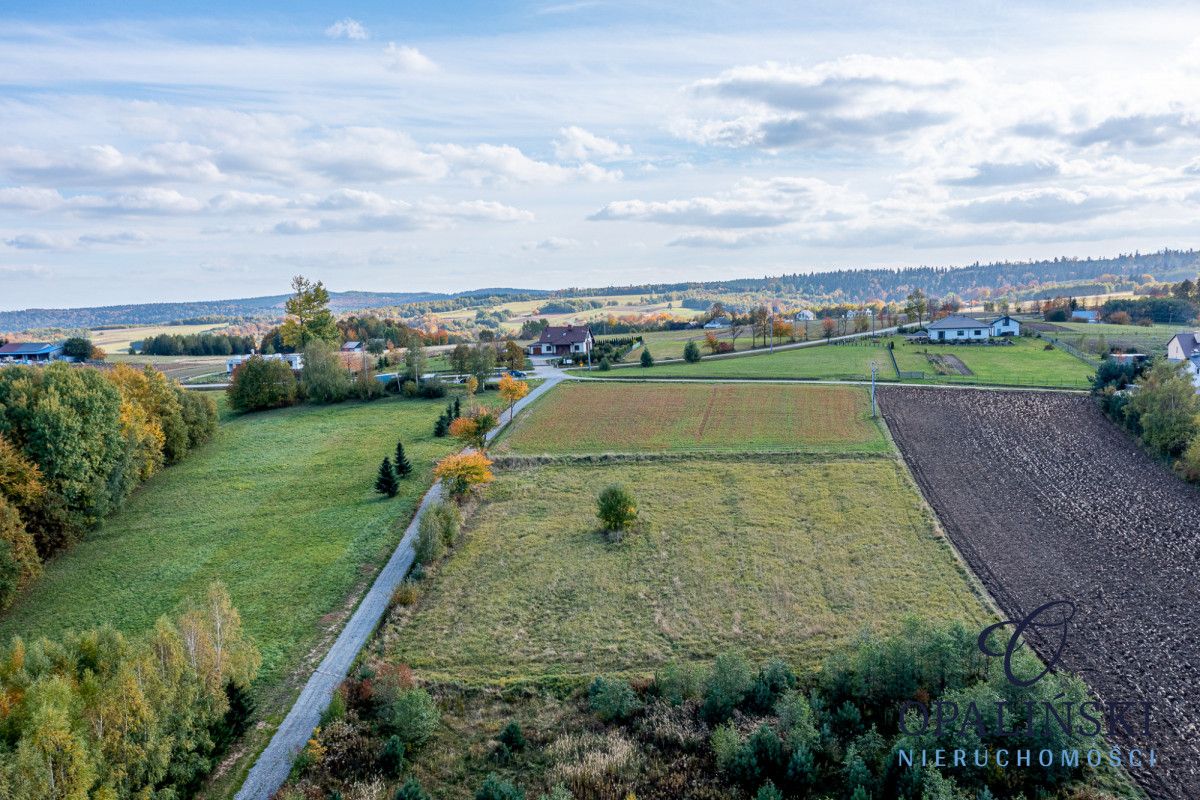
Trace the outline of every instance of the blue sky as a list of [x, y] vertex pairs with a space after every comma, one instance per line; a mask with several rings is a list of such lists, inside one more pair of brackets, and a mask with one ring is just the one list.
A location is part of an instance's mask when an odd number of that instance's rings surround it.
[[854, 266], [940, 264], [1193, 246], [1200, 196], [1200, 13], [1181, 6], [888, 3], [567, 3], [82, 3], [0, 4], [0, 309], [278, 294], [298, 272], [338, 289], [450, 291], [496, 285], [544, 288], [667, 280], [713, 279]]

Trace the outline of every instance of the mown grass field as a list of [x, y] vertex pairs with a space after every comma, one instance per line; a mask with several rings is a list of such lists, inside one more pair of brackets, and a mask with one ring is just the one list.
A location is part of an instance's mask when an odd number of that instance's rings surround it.
[[218, 323], [202, 323], [198, 324], [168, 325], [154, 325], [90, 330], [90, 338], [93, 344], [105, 349], [109, 354], [126, 353], [132, 342], [139, 341], [161, 334], [186, 335], [215, 330], [228, 326]]
[[[388, 399], [366, 404], [353, 402], [332, 406], [303, 406], [230, 418], [226, 409], [214, 440], [152, 479], [97, 531], [46, 567], [45, 575], [0, 618], [0, 636], [39, 637], [108, 623], [131, 633], [149, 629], [158, 616], [176, 611], [185, 598], [200, 595], [211, 580], [223, 580], [264, 657], [258, 688], [265, 692], [282, 680], [335, 621], [329, 615], [342, 609], [346, 598], [387, 558], [431, 479], [431, 462], [458, 446], [453, 439], [432, 437], [432, 426], [446, 402]], [[416, 470], [396, 499], [388, 500], [372, 492], [376, 469], [401, 439]]]
[[890, 449], [877, 422], [871, 419], [867, 390], [857, 387], [815, 386], [774, 384], [727, 384], [611, 383], [596, 381], [564, 383], [540, 400], [503, 435], [497, 450], [519, 453], [584, 453], [709, 450], [740, 451], [805, 450], [815, 452], [883, 453]]
[[[925, 372], [925, 382], [1087, 388], [1093, 371], [1087, 364], [1060, 349], [1046, 351], [1044, 341], [1026, 337], [1016, 339], [1013, 346], [910, 345], [901, 337], [890, 337], [895, 343], [895, 353], [901, 370]], [[879, 380], [897, 380], [883, 338], [879, 344], [857, 343], [823, 345], [719, 359], [705, 359], [695, 364], [666, 364], [649, 368], [627, 367], [610, 373], [614, 377], [659, 377], [781, 379], [865, 380], [870, 378], [870, 363], [877, 363]], [[956, 356], [974, 373], [968, 376], [936, 374], [923, 352]]]
[[1088, 352], [1098, 353], [1114, 346], [1127, 351], [1135, 351], [1153, 355], [1161, 355], [1165, 353], [1167, 343], [1176, 333], [1192, 329], [1182, 325], [1155, 325], [1151, 326], [1074, 323], [1054, 323], [1068, 330], [1048, 332], [1044, 335], [1055, 337]]
[[[887, 457], [753, 463], [707, 460], [542, 467], [504, 472], [489, 489], [458, 550], [427, 580], [427, 595], [383, 635], [388, 659], [411, 664], [425, 680], [483, 683], [581, 679], [596, 673], [642, 674], [672, 658], [705, 660], [735, 647], [752, 657], [783, 656], [802, 668], [864, 628], [888, 630], [909, 613], [935, 620], [983, 621], [984, 611], [898, 462]], [[623, 482], [637, 495], [641, 527], [620, 544], [609, 544], [598, 530], [593, 499], [603, 486]]]

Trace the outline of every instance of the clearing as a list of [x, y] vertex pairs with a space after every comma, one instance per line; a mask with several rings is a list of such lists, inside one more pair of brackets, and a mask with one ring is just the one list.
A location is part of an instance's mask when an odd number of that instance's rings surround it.
[[891, 449], [876, 421], [870, 418], [869, 396], [865, 388], [797, 385], [628, 383], [593, 381], [567, 381], [540, 400], [503, 435], [497, 452], [534, 453], [585, 453], [708, 450], [741, 451], [786, 451], [884, 453]]
[[[435, 571], [419, 604], [398, 611], [382, 638], [389, 659], [411, 664], [424, 679], [472, 684], [557, 681], [578, 682], [595, 673], [644, 674], [671, 658], [705, 660], [734, 647], [753, 657], [780, 655], [803, 668], [865, 627], [888, 631], [909, 613], [937, 620], [983, 621], [986, 616], [948, 545], [941, 539], [902, 466], [890, 458], [825, 458], [821, 461], [690, 460], [666, 462], [546, 466], [501, 472], [469, 524], [464, 543]], [[618, 545], [609, 544], [597, 529], [593, 497], [603, 486], [620, 481], [636, 494], [641, 526]]]
[[1031, 392], [942, 392], [886, 386], [879, 393], [884, 416], [906, 461], [956, 546], [1010, 618], [1018, 618], [1049, 600], [1070, 599], [1078, 606], [1062, 662], [1088, 682], [1101, 698], [1111, 702], [1143, 701], [1153, 704], [1152, 738], [1128, 741], [1129, 745], [1158, 749], [1158, 767], [1134, 772], [1153, 797], [1198, 796], [1200, 777], [1193, 768], [1200, 756], [1192, 728], [1200, 710], [1200, 642], [1190, 634], [1199, 597], [1194, 556], [1200, 549], [1200, 490], [1184, 483], [1146, 455], [1129, 436], [1105, 418], [1090, 397]]

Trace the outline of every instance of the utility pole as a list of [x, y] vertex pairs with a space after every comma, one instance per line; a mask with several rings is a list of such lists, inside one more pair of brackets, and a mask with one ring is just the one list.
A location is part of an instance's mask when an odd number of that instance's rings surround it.
[[871, 397], [871, 403], [872, 413], [871, 415], [873, 419], [877, 417], [876, 394], [876, 378], [878, 366], [877, 362], [873, 360], [870, 362], [871, 376], [871, 389], [870, 393]]
[[768, 317], [768, 327], [770, 339], [770, 345], [769, 352], [773, 354], [774, 348], [774, 318], [773, 305]]

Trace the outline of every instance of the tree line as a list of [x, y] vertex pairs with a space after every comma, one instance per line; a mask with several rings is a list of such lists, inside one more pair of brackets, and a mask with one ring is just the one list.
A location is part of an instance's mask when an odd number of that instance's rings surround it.
[[212, 436], [217, 424], [215, 403], [203, 393], [189, 392], [149, 365], [141, 370], [123, 364], [107, 370], [57, 363], [42, 367], [13, 366], [0, 369], [0, 608], [9, 604], [17, 591], [38, 577], [44, 561], [75, 542], [125, 501], [135, 488], [165, 466], [177, 462]]
[[14, 800], [141, 800], [191, 797], [231, 744], [244, 732], [254, 707], [247, 690], [262, 663], [257, 649], [241, 628], [241, 620], [224, 587], [214, 583], [203, 598], [197, 598], [176, 618], [161, 617], [147, 637], [131, 639], [110, 627], [67, 634], [57, 641], [42, 639], [27, 644], [17, 636], [0, 653], [0, 796]]
[[247, 336], [216, 333], [204, 333], [180, 335], [163, 333], [144, 340], [141, 346], [141, 353], [148, 355], [171, 356], [186, 355], [190, 356], [237, 355], [253, 352], [258, 343], [253, 336]]

